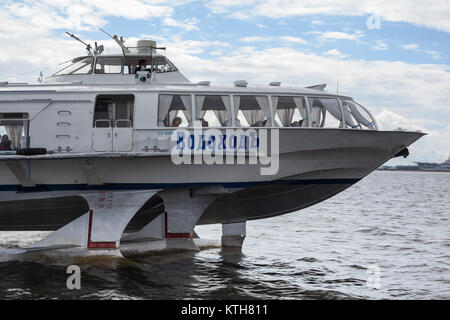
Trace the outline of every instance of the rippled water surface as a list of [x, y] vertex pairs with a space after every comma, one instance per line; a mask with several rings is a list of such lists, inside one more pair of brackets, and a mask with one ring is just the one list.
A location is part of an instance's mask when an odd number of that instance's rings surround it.
[[[379, 172], [373, 173], [360, 182], [338, 195], [322, 203], [304, 210], [279, 217], [247, 223], [247, 235], [242, 252], [230, 251], [224, 252], [219, 248], [221, 225], [196, 227], [196, 231], [207, 246], [199, 252], [178, 252], [154, 254], [137, 259], [99, 258], [54, 261], [40, 255], [25, 258], [17, 248], [30, 244], [46, 234], [42, 232], [0, 232], [0, 299], [232, 299], [427, 299], [450, 298], [450, 173], [398, 172]], [[69, 264], [79, 264], [82, 271], [81, 290], [68, 290], [66, 269]]]

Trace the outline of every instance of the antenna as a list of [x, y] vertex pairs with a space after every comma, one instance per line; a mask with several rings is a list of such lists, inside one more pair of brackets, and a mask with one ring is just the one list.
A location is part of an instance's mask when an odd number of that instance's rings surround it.
[[113, 38], [113, 36], [108, 33], [108, 32], [101, 28], [98, 29], [110, 37]]
[[91, 49], [92, 49], [90, 44], [88, 44], [84, 42], [76, 36], [75, 35], [68, 32], [65, 33], [67, 34], [71, 37], [80, 42], [86, 46], [86, 49], [91, 56], [92, 54]]
[[339, 75], [337, 78], [337, 85], [336, 94], [339, 94]]
[[107, 35], [115, 41], [121, 48], [125, 56], [126, 53], [130, 53], [127, 47], [126, 48], [124, 44], [125, 40], [124, 41], [123, 37], [118, 38], [118, 36], [116, 35], [113, 36], [101, 28], [98, 29]]

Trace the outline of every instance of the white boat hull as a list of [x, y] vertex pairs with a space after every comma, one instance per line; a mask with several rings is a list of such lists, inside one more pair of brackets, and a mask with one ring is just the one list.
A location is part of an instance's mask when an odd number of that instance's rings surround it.
[[[49, 199], [101, 191], [163, 190], [171, 189], [219, 187], [225, 190], [206, 210], [198, 222], [200, 224], [264, 218], [298, 210], [322, 201], [352, 185], [384, 163], [401, 150], [420, 138], [423, 134], [415, 132], [329, 129], [280, 129], [280, 158], [278, 174], [271, 176], [260, 175], [261, 165], [217, 165], [173, 164], [169, 156], [149, 156], [126, 154], [110, 156], [98, 154], [81, 155], [56, 159], [51, 157], [30, 157], [33, 186], [23, 186], [9, 168], [6, 161], [20, 161], [25, 165], [25, 160], [0, 160], [0, 230], [46, 230], [58, 228], [69, 220], [86, 212], [87, 204], [79, 197], [66, 198], [63, 202]], [[83, 165], [88, 160], [95, 174], [95, 181], [83, 171]]]

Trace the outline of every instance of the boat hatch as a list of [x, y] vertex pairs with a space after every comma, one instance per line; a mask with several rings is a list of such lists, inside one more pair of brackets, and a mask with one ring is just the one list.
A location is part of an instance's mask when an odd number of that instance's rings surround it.
[[92, 147], [94, 151], [107, 152], [115, 151], [124, 152], [131, 151], [133, 144], [133, 123], [134, 101], [134, 95], [99, 95], [96, 100], [93, 122], [93, 130]]

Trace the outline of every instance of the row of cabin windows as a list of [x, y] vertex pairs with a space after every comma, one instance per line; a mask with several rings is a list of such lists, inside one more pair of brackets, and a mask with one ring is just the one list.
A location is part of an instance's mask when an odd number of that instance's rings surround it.
[[[361, 128], [375, 129], [372, 118], [362, 107], [350, 100], [341, 100], [344, 111], [344, 118], [341, 114], [341, 108], [336, 98], [308, 97], [310, 112], [308, 110], [305, 97], [299, 96], [270, 96], [272, 107], [271, 109], [268, 96], [250, 95], [235, 95], [231, 97], [227, 95], [197, 95], [159, 94], [158, 99], [157, 127], [190, 127], [194, 126], [211, 127], [233, 127], [233, 120], [236, 127], [272, 127], [272, 118], [276, 127], [308, 127], [310, 122], [312, 127], [331, 127], [335, 128], [342, 127], [343, 122], [350, 128]], [[132, 127], [134, 106], [134, 95], [102, 95], [97, 97], [94, 115], [94, 127]]]
[[[236, 127], [272, 127], [272, 117], [276, 127], [307, 127], [309, 123], [309, 114], [305, 99], [301, 96], [274, 96], [270, 97], [274, 111], [272, 112], [269, 101], [269, 97], [254, 95], [235, 95], [231, 98], [227, 95], [195, 95], [193, 100], [195, 105], [194, 112], [192, 106], [192, 99], [190, 95], [169, 95], [161, 94], [158, 100], [158, 127], [189, 127], [193, 125], [207, 127], [230, 127], [234, 124], [232, 114], [236, 115], [234, 121]], [[325, 109], [323, 102], [340, 110], [337, 99], [329, 98], [309, 98], [309, 103], [311, 107], [311, 125], [317, 127], [324, 125]], [[337, 123], [331, 123], [339, 127], [340, 121], [335, 119]], [[233, 104], [230, 103], [233, 98]]]
[[[155, 57], [153, 60], [153, 70], [152, 68], [150, 59], [131, 57], [121, 58], [123, 57], [98, 57], [95, 62], [94, 74], [134, 74], [140, 60], [147, 60], [147, 68], [152, 70], [157, 73], [160, 73], [177, 71], [177, 69], [166, 57]], [[85, 57], [74, 62], [70, 65], [54, 74], [55, 76], [62, 75], [73, 75], [92, 74], [94, 62], [94, 57]]]

